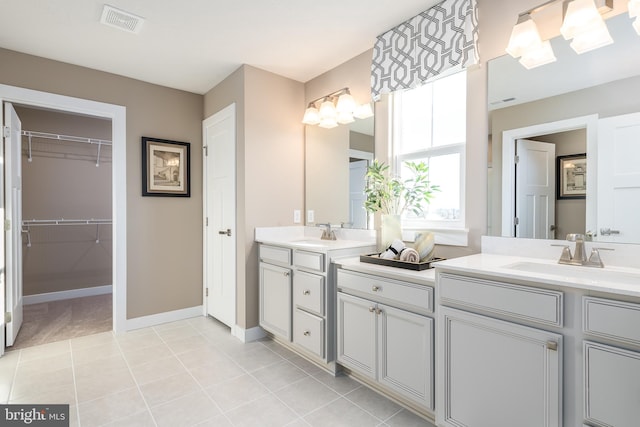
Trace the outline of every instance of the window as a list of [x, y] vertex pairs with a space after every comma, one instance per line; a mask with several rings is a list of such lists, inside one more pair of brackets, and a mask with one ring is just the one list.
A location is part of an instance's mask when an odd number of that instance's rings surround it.
[[464, 186], [466, 123], [466, 71], [460, 71], [440, 78], [415, 89], [397, 92], [392, 95], [392, 161], [394, 172], [402, 177], [406, 173], [402, 165], [407, 161], [424, 161], [429, 167], [429, 178], [431, 183], [439, 186], [441, 191], [435, 192], [431, 202], [421, 214], [405, 213], [403, 219], [403, 229], [464, 229]]

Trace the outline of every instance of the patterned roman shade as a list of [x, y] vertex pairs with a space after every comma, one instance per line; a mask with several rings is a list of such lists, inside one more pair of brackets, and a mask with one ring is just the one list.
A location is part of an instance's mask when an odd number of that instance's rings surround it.
[[374, 100], [379, 99], [380, 94], [419, 86], [428, 80], [454, 67], [466, 67], [478, 63], [477, 42], [477, 13], [476, 0], [446, 0], [441, 3], [425, 11], [379, 36], [374, 47], [371, 74], [372, 96]]

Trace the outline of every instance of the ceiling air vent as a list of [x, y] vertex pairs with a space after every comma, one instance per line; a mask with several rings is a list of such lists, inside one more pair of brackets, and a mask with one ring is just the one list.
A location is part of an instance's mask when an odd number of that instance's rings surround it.
[[144, 22], [143, 18], [116, 8], [105, 4], [103, 10], [100, 22], [103, 24], [125, 31], [133, 33], [139, 33]]

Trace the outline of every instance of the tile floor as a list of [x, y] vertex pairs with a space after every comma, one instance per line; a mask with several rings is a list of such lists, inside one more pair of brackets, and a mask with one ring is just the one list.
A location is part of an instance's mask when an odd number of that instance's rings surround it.
[[0, 360], [0, 401], [4, 403], [70, 403], [71, 426], [136, 426], [233, 426], [237, 427], [278, 426], [358, 426], [434, 426], [428, 422], [345, 376], [333, 377], [291, 352], [268, 340], [244, 344], [229, 334], [229, 329], [211, 319], [201, 317], [134, 331], [119, 335], [108, 332], [7, 352]]

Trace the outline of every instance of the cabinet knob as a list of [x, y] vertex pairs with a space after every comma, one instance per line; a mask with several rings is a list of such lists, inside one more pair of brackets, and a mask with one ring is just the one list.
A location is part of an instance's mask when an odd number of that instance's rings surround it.
[[288, 272], [284, 272], [284, 276], [287, 277], [289, 277], [290, 273], [287, 271]]
[[310, 336], [311, 334], [309, 330], [305, 330], [303, 333], [304, 336]]
[[378, 308], [374, 311], [376, 311], [376, 314], [380, 315], [382, 313], [382, 309]]
[[378, 292], [381, 288], [377, 286], [373, 285], [375, 286], [372, 286], [372, 291], [374, 292]]
[[557, 351], [558, 345], [558, 343], [554, 341], [547, 341], [546, 344], [546, 348], [549, 350], [553, 351]]
[[376, 310], [375, 307], [371, 306], [370, 308], [369, 306], [369, 312], [373, 313]]
[[310, 290], [304, 290], [303, 293], [303, 295], [310, 295]]

